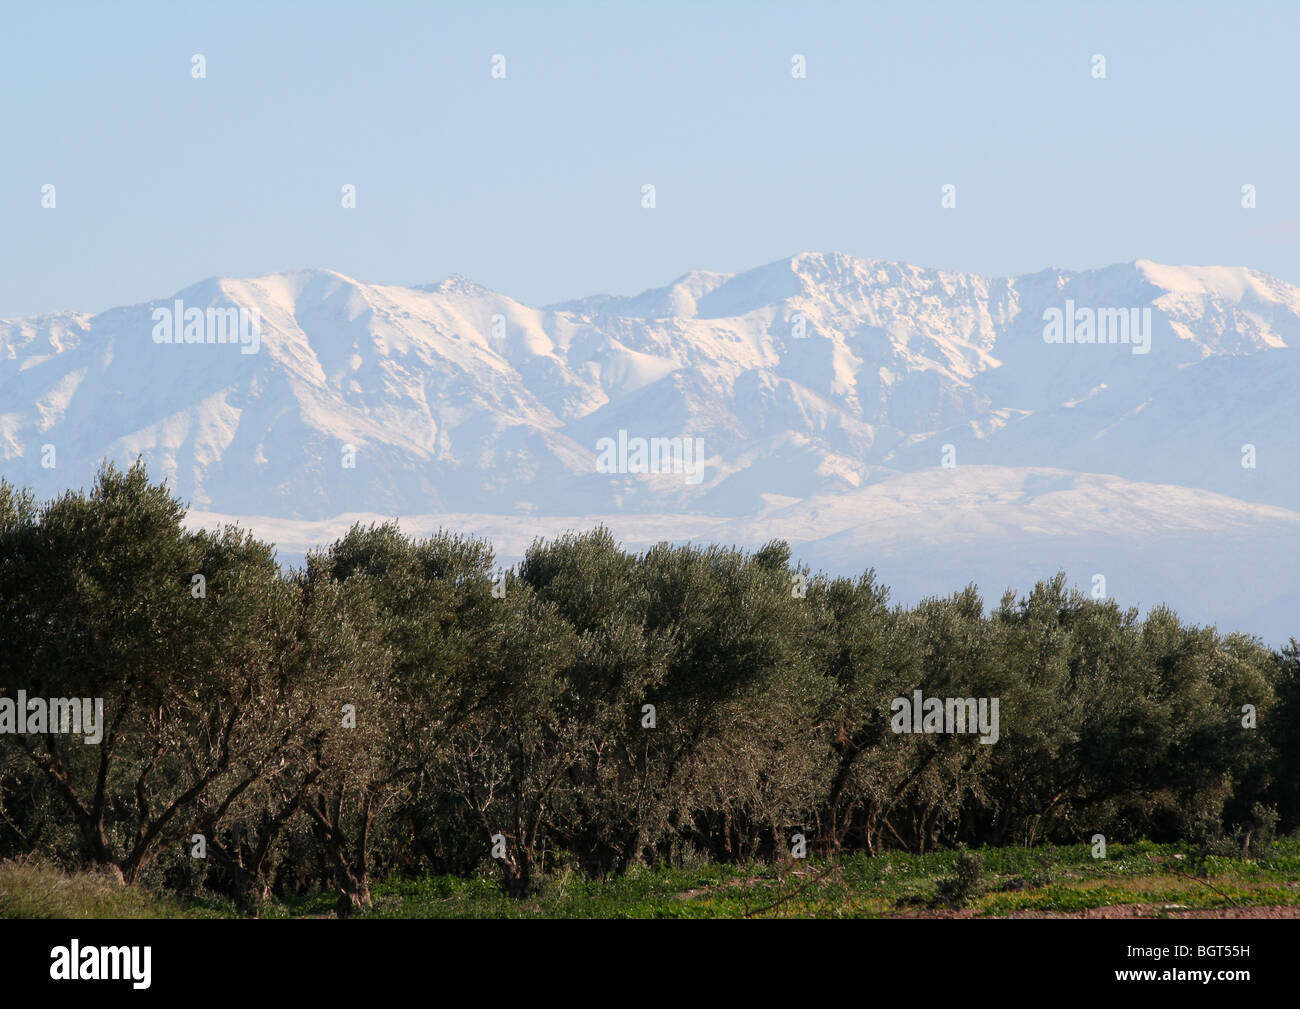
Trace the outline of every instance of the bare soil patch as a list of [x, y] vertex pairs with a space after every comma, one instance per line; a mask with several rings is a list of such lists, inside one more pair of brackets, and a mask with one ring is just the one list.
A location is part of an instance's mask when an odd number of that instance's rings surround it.
[[[1249, 918], [1300, 919], [1300, 905], [1214, 908], [1188, 908], [1177, 905], [1152, 903], [1148, 904], [1116, 904], [1067, 912], [1026, 910], [1012, 912], [1006, 915], [984, 916], [1002, 918], [1114, 918], [1125, 919], [1148, 918], [1198, 918], [1231, 919]], [[891, 916], [898, 918], [971, 918], [977, 916], [971, 908], [954, 910], [927, 910], [903, 913]]]

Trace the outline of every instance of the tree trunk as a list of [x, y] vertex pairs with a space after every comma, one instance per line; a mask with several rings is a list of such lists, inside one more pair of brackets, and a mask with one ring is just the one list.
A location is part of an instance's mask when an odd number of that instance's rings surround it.
[[372, 900], [368, 881], [363, 878], [359, 879], [350, 871], [345, 871], [341, 875], [340, 895], [335, 907], [335, 912], [339, 918], [345, 918], [369, 908], [372, 904]]

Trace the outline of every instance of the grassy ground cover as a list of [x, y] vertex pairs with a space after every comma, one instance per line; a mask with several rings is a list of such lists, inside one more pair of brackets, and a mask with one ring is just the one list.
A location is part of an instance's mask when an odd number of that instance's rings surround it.
[[[475, 878], [437, 877], [388, 881], [374, 887], [374, 906], [364, 917], [400, 918], [869, 917], [916, 915], [994, 916], [1112, 912], [1133, 916], [1181, 916], [1201, 913], [1300, 917], [1300, 839], [1278, 840], [1266, 855], [1252, 858], [1203, 855], [1188, 846], [1147, 844], [1111, 845], [1106, 859], [1094, 859], [1088, 846], [985, 849], [917, 855], [898, 852], [768, 864], [638, 868], [624, 876], [592, 881], [567, 868], [549, 871], [535, 895], [520, 901], [504, 896], [489, 865]], [[137, 887], [124, 888], [95, 873], [67, 873], [33, 860], [0, 863], [0, 916], [94, 918], [139, 917], [234, 917], [235, 909], [225, 900], [200, 897], [182, 900]], [[336, 895], [321, 893], [291, 902], [273, 901], [262, 909], [263, 917], [315, 917], [329, 914]]]

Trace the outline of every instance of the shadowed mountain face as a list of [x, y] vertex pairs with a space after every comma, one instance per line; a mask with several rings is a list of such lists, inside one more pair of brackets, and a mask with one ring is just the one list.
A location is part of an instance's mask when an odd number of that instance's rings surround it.
[[[815, 517], [853, 502], [865, 526], [887, 498], [862, 495], [867, 488], [955, 463], [965, 503], [979, 502], [981, 480], [1016, 484], [994, 524], [960, 526], [966, 547], [995, 558], [1018, 521], [1034, 516], [1044, 534], [1105, 545], [1109, 525], [1144, 530], [1153, 543], [1177, 529], [1178, 551], [1187, 550], [1199, 515], [1235, 514], [1239, 535], [1275, 536], [1300, 489], [1300, 430], [1294, 392], [1300, 382], [1300, 289], [1246, 268], [1164, 266], [1144, 261], [1080, 273], [1052, 269], [1013, 279], [996, 279], [829, 254], [803, 254], [733, 276], [699, 271], [632, 298], [600, 296], [537, 309], [459, 278], [420, 288], [368, 285], [326, 270], [201, 282], [170, 298], [89, 316], [66, 314], [0, 322], [0, 474], [45, 496], [88, 483], [100, 459], [144, 460], [196, 508], [211, 513], [320, 521], [345, 512], [392, 515], [680, 516], [670, 540], [702, 536], [715, 518], [729, 520], [734, 535], [803, 535], [812, 552], [864, 566], [887, 545], [841, 526], [818, 530]], [[213, 341], [209, 310], [254, 320], [256, 339]], [[1072, 472], [1116, 476], [1103, 498], [1073, 481]], [[667, 464], [680, 445], [700, 448], [702, 468]], [[1183, 489], [1179, 494], [1117, 492], [1127, 481]], [[174, 340], [160, 343], [159, 315], [175, 317]], [[1297, 548], [1293, 541], [1271, 552], [1281, 565]], [[1270, 589], [1272, 600], [1298, 590], [1291, 582]], [[910, 541], [905, 522], [893, 534], [900, 549]], [[666, 472], [643, 472], [663, 452]], [[200, 319], [187, 340], [188, 309]], [[1044, 511], [1047, 498], [1070, 505]]]

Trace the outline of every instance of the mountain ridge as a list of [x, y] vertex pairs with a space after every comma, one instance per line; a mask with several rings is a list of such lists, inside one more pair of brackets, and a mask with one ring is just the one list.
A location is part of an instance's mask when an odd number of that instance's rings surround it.
[[[763, 492], [800, 496], [861, 486], [878, 470], [904, 472], [939, 463], [943, 445], [953, 445], [958, 461], [1046, 465], [1143, 478], [1151, 458], [1181, 460], [1159, 478], [1275, 505], [1293, 500], [1297, 481], [1274, 470], [1243, 478], [1223, 438], [1212, 470], [1200, 446], [1186, 459], [1174, 435], [1192, 406], [1200, 417], [1210, 392], [1233, 399], [1202, 424], [1241, 431], [1235, 447], [1271, 437], [1286, 457], [1297, 436], [1259, 422], [1276, 398], [1252, 395], [1251, 382], [1279, 390], [1299, 375], [1300, 289], [1247, 268], [1171, 267], [1140, 260], [1092, 271], [1050, 271], [1000, 279], [830, 253], [803, 253], [736, 274], [691, 270], [667, 286], [626, 298], [605, 295], [536, 309], [460, 276], [420, 287], [367, 284], [330, 269], [295, 270], [252, 278], [206, 278], [166, 299], [94, 313], [0, 321], [0, 459], [8, 469], [46, 483], [32, 465], [37, 445], [59, 443], [64, 424], [98, 412], [107, 440], [72, 427], [64, 443], [83, 483], [99, 458], [151, 457], [199, 506], [270, 513], [315, 501], [317, 516], [378, 505], [419, 511], [429, 500], [455, 510], [479, 510], [494, 498], [508, 510], [558, 507], [573, 496], [599, 507], [698, 507], [737, 515], [757, 505], [753, 484], [773, 458], [811, 482], [806, 488], [779, 480]], [[639, 423], [651, 436], [703, 436], [715, 463], [699, 490], [640, 480], [592, 480], [595, 441]], [[1153, 310], [1155, 353], [1140, 360], [1117, 347], [1044, 345], [1042, 309], [1058, 303]], [[151, 311], [177, 302], [202, 309], [226, 305], [257, 312], [264, 332], [260, 352], [242, 359], [210, 346], [157, 346], [149, 340]], [[433, 477], [402, 482], [367, 502], [368, 490], [324, 479], [314, 463], [348, 446], [386, 477], [428, 465]], [[1083, 422], [1087, 443], [1059, 456], [1051, 442]], [[1136, 454], [1114, 438], [1117, 428], [1144, 450]], [[287, 397], [278, 407], [266, 401], [271, 390]], [[244, 459], [225, 480], [216, 470]]]
[[[0, 322], [0, 476], [47, 497], [89, 483], [104, 458], [126, 465], [139, 456], [198, 514], [320, 525], [342, 514], [490, 516], [542, 530], [548, 519], [619, 516], [635, 530], [673, 530], [679, 541], [727, 530], [796, 539], [812, 560], [861, 569], [878, 557], [904, 557], [918, 569], [898, 579], [918, 592], [957, 575], [954, 556], [994, 581], [1023, 579], [1028, 551], [1044, 569], [1102, 556], [1141, 597], [1205, 598], [1206, 589], [1177, 580], [1193, 557], [1215, 557], [1219, 578], [1245, 587], [1252, 563], [1300, 569], [1300, 539], [1290, 518], [1300, 497], [1300, 413], [1293, 405], [1300, 380], [1300, 289], [1250, 268], [1168, 266], [1143, 259], [1093, 270], [1048, 269], [1008, 279], [828, 253], [802, 253], [737, 274], [694, 269], [645, 292], [532, 307], [459, 275], [415, 287], [366, 283], [329, 269], [292, 270], [251, 278], [207, 277], [167, 298], [95, 313], [60, 313]], [[180, 311], [256, 313], [258, 346], [184, 342], [156, 343], [155, 316]], [[703, 471], [604, 472], [598, 462], [601, 443], [670, 445], [701, 443]], [[1146, 354], [1133, 341], [1049, 342], [1046, 319], [1067, 310], [1084, 325], [1149, 324]], [[1281, 634], [1273, 608], [1300, 597], [1300, 585], [1268, 570], [1235, 606]], [[920, 486], [926, 527], [950, 521], [956, 538], [922, 537], [896, 505]], [[1091, 496], [1105, 501], [1125, 535], [1089, 514]], [[944, 495], [944, 481], [968, 488], [966, 505]], [[1124, 560], [1143, 556], [1153, 582]]]

